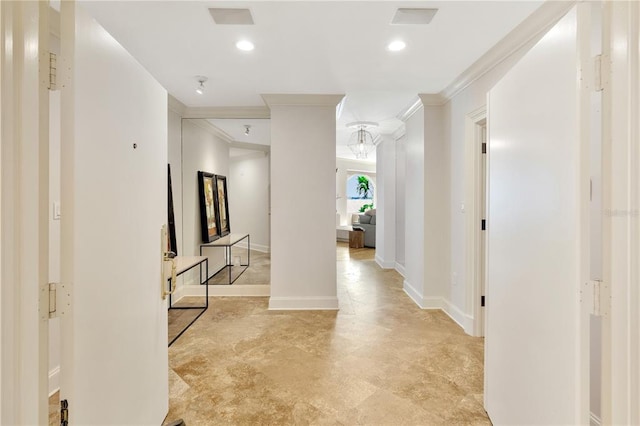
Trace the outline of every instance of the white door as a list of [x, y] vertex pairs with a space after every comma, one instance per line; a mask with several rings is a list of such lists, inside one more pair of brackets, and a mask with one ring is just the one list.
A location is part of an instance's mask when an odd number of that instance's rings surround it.
[[[61, 399], [68, 401], [70, 425], [161, 425], [168, 410], [167, 306], [161, 295], [161, 227], [166, 221], [167, 93], [128, 52], [79, 6], [66, 1], [61, 3], [62, 73], [62, 221], [61, 226], [63, 295], [60, 300], [62, 349], [61, 370]], [[70, 294], [68, 305], [64, 294]]]
[[588, 323], [583, 324], [580, 304], [580, 288], [585, 276], [581, 257], [588, 235], [584, 235], [584, 206], [588, 204], [588, 191], [589, 177], [583, 175], [583, 148], [580, 131], [580, 68], [578, 50], [578, 11], [573, 7], [505, 76], [489, 93], [488, 257], [485, 374], [485, 402], [487, 411], [494, 424], [588, 424], [588, 407], [581, 382], [584, 365], [582, 334]]

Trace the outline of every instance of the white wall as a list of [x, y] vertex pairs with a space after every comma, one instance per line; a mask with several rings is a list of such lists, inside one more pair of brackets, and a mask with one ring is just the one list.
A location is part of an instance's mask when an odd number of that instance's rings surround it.
[[405, 208], [406, 198], [405, 194], [406, 190], [406, 134], [396, 141], [396, 162], [395, 166], [396, 176], [395, 184], [396, 204], [396, 210], [395, 214], [396, 220], [395, 248], [396, 270], [404, 276], [405, 272], [405, 231], [406, 227], [405, 223], [406, 207]]
[[404, 289], [419, 305], [423, 307], [424, 291], [424, 173], [424, 133], [424, 116], [422, 107], [406, 121], [406, 133], [404, 138], [405, 160], [404, 166], [405, 174], [405, 191], [404, 195], [405, 221], [405, 260]]
[[230, 219], [230, 224], [234, 232], [250, 233], [251, 249], [264, 252], [270, 252], [270, 215], [269, 211], [270, 203], [270, 157], [268, 153], [261, 151], [255, 151], [254, 153], [230, 158], [228, 183]]
[[[183, 255], [188, 256], [199, 255], [199, 249], [202, 242], [201, 229], [197, 171], [203, 171], [229, 177], [229, 144], [207, 129], [206, 120], [183, 120], [182, 125], [182, 187], [183, 215], [182, 219], [183, 227]], [[208, 249], [203, 254], [209, 256], [209, 269], [210, 275], [224, 265], [224, 256], [223, 249]], [[233, 217], [230, 217], [231, 232], [235, 230]]]
[[[272, 232], [270, 309], [338, 309], [337, 290], [335, 238], [335, 196], [336, 130], [335, 107], [343, 96], [325, 95], [263, 95], [271, 110], [271, 161], [272, 205], [271, 228]], [[309, 225], [310, 205], [314, 219], [313, 226]], [[299, 138], [301, 134], [305, 135], [304, 141]]]
[[389, 135], [382, 135], [382, 141], [377, 147], [376, 161], [377, 189], [376, 255], [375, 260], [382, 268], [395, 268], [396, 252], [396, 142], [393, 136]]

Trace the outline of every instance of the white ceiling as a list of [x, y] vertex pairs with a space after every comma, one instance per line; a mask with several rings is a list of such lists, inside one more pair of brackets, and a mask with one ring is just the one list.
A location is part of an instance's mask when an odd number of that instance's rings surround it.
[[[347, 95], [343, 111], [337, 125], [338, 155], [345, 150], [349, 132], [344, 125], [349, 122], [361, 120], [380, 122], [379, 131], [391, 133], [402, 123], [394, 117], [412, 102], [418, 93], [438, 93], [540, 5], [541, 1], [249, 1], [85, 1], [85, 7], [174, 97], [190, 107], [223, 106], [264, 106], [260, 93], [343, 93]], [[208, 11], [210, 7], [250, 8], [255, 25], [216, 25]], [[429, 25], [390, 25], [398, 7], [439, 8]], [[408, 47], [402, 52], [387, 52], [386, 45], [395, 38], [404, 40]], [[240, 38], [254, 41], [255, 51], [241, 52], [234, 45]], [[195, 92], [197, 75], [208, 76], [204, 95]]]

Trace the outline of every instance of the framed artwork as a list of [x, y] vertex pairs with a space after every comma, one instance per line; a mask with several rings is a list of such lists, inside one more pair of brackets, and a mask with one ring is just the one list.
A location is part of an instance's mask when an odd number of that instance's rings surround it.
[[225, 176], [215, 175], [216, 183], [218, 203], [218, 216], [219, 222], [220, 236], [226, 235], [230, 233], [229, 212], [228, 205], [227, 180]]
[[216, 179], [215, 175], [208, 172], [198, 171], [198, 181], [202, 238], [203, 243], [208, 243], [217, 239], [221, 236], [220, 231], [218, 213], [218, 199], [216, 187]]

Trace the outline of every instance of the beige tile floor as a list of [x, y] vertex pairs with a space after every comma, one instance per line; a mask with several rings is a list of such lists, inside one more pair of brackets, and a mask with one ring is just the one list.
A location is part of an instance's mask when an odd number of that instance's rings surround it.
[[468, 336], [442, 312], [420, 310], [402, 290], [402, 278], [394, 271], [383, 271], [374, 263], [372, 249], [349, 249], [345, 243], [337, 246], [339, 311], [267, 311], [268, 298], [211, 298], [209, 310], [170, 348], [170, 408], [167, 421], [183, 418], [188, 426], [227, 424], [249, 425], [260, 424], [412, 425], [490, 424], [482, 406], [483, 364], [483, 340]]
[[[394, 271], [381, 270], [373, 260], [374, 249], [349, 249], [345, 243], [338, 243], [337, 256], [339, 311], [267, 311], [268, 298], [210, 298], [210, 309], [169, 349], [170, 409], [166, 423], [182, 417], [188, 426], [229, 424], [242, 425], [491, 425], [482, 406], [483, 368], [483, 339], [470, 337], [442, 312], [420, 310], [402, 290], [402, 278]], [[50, 424], [56, 424], [57, 417], [54, 410]], [[262, 271], [268, 275], [268, 261]], [[257, 273], [253, 279], [264, 280]], [[57, 408], [54, 394], [52, 407]]]

